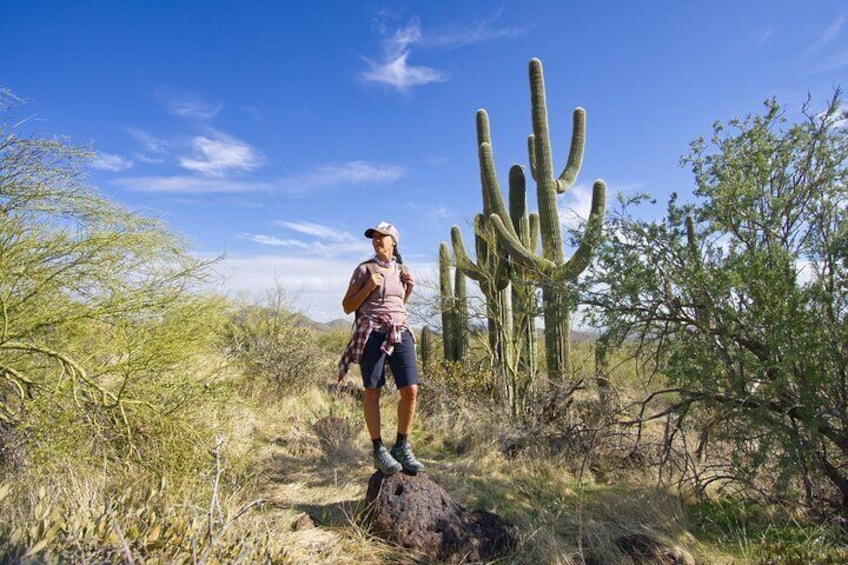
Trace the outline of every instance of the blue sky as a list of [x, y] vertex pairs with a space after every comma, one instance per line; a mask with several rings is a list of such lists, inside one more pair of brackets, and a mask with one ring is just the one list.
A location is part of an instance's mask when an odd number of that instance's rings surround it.
[[[848, 72], [848, 2], [827, 0], [799, 2], [757, 0], [696, 2], [436, 1], [429, 2], [113, 1], [0, 0], [0, 83], [28, 103], [16, 110], [25, 132], [66, 137], [99, 153], [91, 168], [91, 183], [135, 212], [159, 217], [190, 239], [195, 254], [225, 256], [217, 268], [225, 275], [224, 290], [257, 294], [279, 282], [301, 310], [320, 322], [342, 317], [341, 298], [353, 267], [370, 253], [363, 229], [385, 219], [399, 226], [404, 259], [422, 282], [431, 279], [440, 241], [449, 241], [450, 226], [461, 225], [467, 242], [473, 241], [469, 224], [481, 207], [474, 115], [480, 107], [489, 111], [496, 161], [504, 187], [510, 164], [526, 164], [526, 137], [530, 132], [528, 60], [538, 56], [544, 65], [554, 159], [560, 169], [567, 155], [574, 107], [583, 106], [589, 114], [584, 165], [575, 188], [559, 198], [564, 224], [588, 209], [592, 180], [602, 177], [609, 185], [609, 205], [617, 192], [649, 191], [660, 199], [654, 212], [661, 216], [668, 193], [692, 194], [692, 176], [677, 163], [695, 137], [709, 134], [712, 122], [760, 110], [762, 101], [774, 95], [796, 116], [808, 94], [820, 108]], [[528, 193], [531, 209], [536, 209], [532, 182]]]

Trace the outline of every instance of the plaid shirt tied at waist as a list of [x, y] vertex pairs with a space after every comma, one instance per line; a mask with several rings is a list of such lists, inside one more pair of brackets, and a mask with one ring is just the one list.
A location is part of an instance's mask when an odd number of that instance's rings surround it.
[[338, 381], [342, 380], [346, 375], [352, 363], [360, 363], [365, 346], [372, 332], [376, 329], [388, 329], [387, 336], [381, 347], [382, 351], [388, 356], [392, 355], [395, 346], [402, 343], [402, 334], [404, 330], [409, 331], [414, 341], [414, 335], [406, 322], [400, 323], [393, 323], [389, 316], [370, 314], [361, 316], [357, 319], [353, 334], [343, 353], [339, 364]]

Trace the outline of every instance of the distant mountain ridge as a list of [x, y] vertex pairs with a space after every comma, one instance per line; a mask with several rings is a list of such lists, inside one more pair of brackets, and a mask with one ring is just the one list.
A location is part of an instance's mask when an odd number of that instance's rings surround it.
[[335, 331], [342, 328], [347, 329], [351, 327], [352, 321], [344, 318], [339, 318], [326, 322], [318, 322], [311, 319], [307, 316], [301, 313], [294, 313], [292, 316], [295, 325], [308, 328], [320, 333]]

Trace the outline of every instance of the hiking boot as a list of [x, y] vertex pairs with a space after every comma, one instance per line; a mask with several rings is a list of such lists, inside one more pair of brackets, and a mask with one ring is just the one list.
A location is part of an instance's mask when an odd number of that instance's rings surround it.
[[399, 471], [403, 468], [401, 464], [391, 456], [385, 446], [381, 446], [374, 451], [374, 467], [385, 475], [391, 475]]
[[402, 467], [405, 472], [414, 474], [424, 470], [425, 466], [419, 461], [415, 457], [409, 445], [402, 447], [398, 447], [396, 446], [392, 448], [390, 454]]

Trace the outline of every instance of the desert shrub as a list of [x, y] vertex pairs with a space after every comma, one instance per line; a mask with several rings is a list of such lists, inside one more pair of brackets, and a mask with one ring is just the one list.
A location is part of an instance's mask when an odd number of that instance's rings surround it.
[[495, 374], [487, 367], [472, 367], [469, 363], [453, 361], [447, 362], [435, 363], [423, 376], [421, 385], [426, 394], [422, 394], [420, 401], [423, 410], [438, 410], [440, 405], [454, 405], [459, 401], [491, 403], [497, 394], [497, 380]]
[[21, 467], [37, 465], [65, 456], [117, 460], [131, 456], [155, 468], [175, 452], [173, 442], [190, 434], [174, 431], [191, 428], [194, 410], [211, 391], [216, 369], [198, 374], [198, 362], [209, 349], [218, 324], [219, 300], [203, 293], [211, 279], [208, 263], [189, 253], [187, 243], [160, 221], [131, 213], [87, 185], [83, 167], [91, 154], [58, 140], [22, 136], [5, 122], [0, 123], [0, 342], [0, 416], [4, 463]]
[[357, 460], [362, 454], [360, 442], [358, 438], [364, 429], [364, 425], [358, 408], [352, 413], [348, 408], [351, 403], [343, 403], [332, 397], [323, 415], [315, 414], [316, 418], [312, 424], [312, 429], [317, 437], [326, 459], [335, 466], [341, 462], [351, 462]]
[[[848, 411], [846, 402], [848, 366], [847, 219], [848, 135], [844, 102], [838, 90], [820, 112], [805, 105], [794, 124], [785, 109], [774, 100], [766, 101], [763, 112], [714, 124], [710, 137], [696, 139], [681, 163], [691, 167], [695, 181], [694, 199], [684, 204], [672, 194], [663, 220], [647, 219], [633, 207], [647, 199], [643, 194], [624, 202], [608, 223], [608, 236], [593, 267], [585, 274], [583, 300], [595, 307], [586, 312], [594, 325], [637, 347], [635, 353], [665, 377], [668, 387], [648, 393], [651, 406], [638, 417], [642, 420], [670, 418], [676, 431], [704, 431], [696, 445], [712, 468], [694, 477], [695, 487], [703, 491], [720, 481], [736, 483], [736, 489], [761, 490], [763, 500], [792, 500], [848, 517]], [[659, 399], [668, 407], [653, 405]]]
[[302, 318], [292, 311], [284, 289], [278, 285], [269, 291], [259, 304], [241, 304], [230, 313], [224, 332], [225, 348], [246, 375], [244, 383], [246, 392], [259, 395], [269, 392], [278, 396], [302, 386], [318, 382], [322, 376], [326, 379], [332, 372], [330, 357], [319, 345], [316, 331], [300, 323]]
[[329, 358], [337, 362], [350, 339], [352, 331], [351, 325], [345, 326], [340, 325], [337, 327], [333, 327], [324, 332], [318, 333], [316, 342], [319, 347], [325, 354]]

